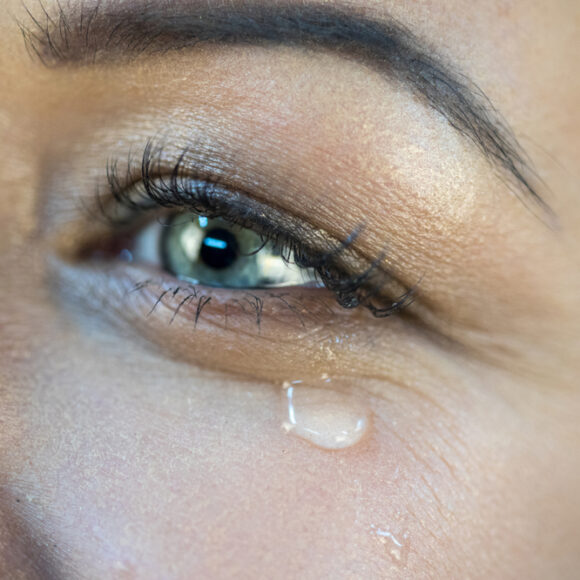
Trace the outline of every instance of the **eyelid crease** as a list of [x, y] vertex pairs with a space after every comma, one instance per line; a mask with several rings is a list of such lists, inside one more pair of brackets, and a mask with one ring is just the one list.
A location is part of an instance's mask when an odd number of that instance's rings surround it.
[[183, 148], [172, 168], [168, 168], [163, 146], [148, 140], [140, 162], [136, 168], [133, 157], [129, 155], [124, 175], [117, 161], [110, 161], [106, 167], [110, 198], [107, 202], [99, 193], [96, 205], [114, 230], [129, 225], [145, 212], [161, 208], [187, 211], [210, 218], [220, 218], [242, 227], [252, 229], [266, 241], [280, 249], [283, 259], [294, 262], [301, 267], [315, 270], [322, 283], [335, 294], [340, 305], [349, 309], [364, 306], [377, 318], [387, 317], [406, 309], [415, 299], [417, 287], [407, 288], [384, 266], [385, 250], [371, 261], [361, 256], [354, 246], [364, 229], [362, 225], [357, 228], [344, 240], [335, 239], [326, 232], [279, 208], [259, 201], [249, 193], [221, 183], [222, 179], [211, 175], [203, 175], [187, 162], [191, 148]]
[[330, 50], [338, 54], [358, 61], [406, 87], [444, 117], [453, 128], [466, 138], [495, 166], [511, 179], [517, 187], [516, 193], [532, 211], [539, 209], [540, 217], [555, 229], [558, 225], [557, 217], [542, 195], [547, 188], [538, 175], [528, 155], [503, 117], [477, 83], [437, 54], [433, 47], [387, 13], [380, 20], [372, 18], [353, 7], [311, 2], [261, 2], [252, 1], [221, 3], [195, 2], [177, 3], [172, 6], [159, 6], [154, 2], [131, 2], [125, 7], [117, 3], [80, 1], [73, 7], [64, 8], [57, 2], [54, 14], [48, 11], [43, 0], [38, 0], [42, 13], [38, 18], [25, 6], [30, 23], [19, 25], [29, 51], [47, 66], [86, 66], [127, 60], [132, 57], [193, 48], [199, 45], [282, 45]]

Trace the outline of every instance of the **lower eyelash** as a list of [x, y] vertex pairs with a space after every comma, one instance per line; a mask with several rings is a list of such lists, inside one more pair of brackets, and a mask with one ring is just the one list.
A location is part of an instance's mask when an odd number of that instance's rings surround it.
[[[400, 312], [412, 304], [417, 288], [403, 289], [394, 299], [385, 297], [384, 287], [395, 279], [381, 268], [382, 255], [367, 267], [352, 247], [363, 229], [358, 227], [344, 242], [330, 242], [327, 236], [277, 208], [266, 206], [245, 193], [223, 186], [215, 176], [201, 176], [189, 167], [186, 160], [190, 150], [184, 149], [170, 171], [166, 171], [163, 150], [148, 140], [141, 161], [136, 168], [130, 156], [125, 174], [121, 175], [117, 161], [110, 162], [107, 167], [109, 192], [114, 204], [107, 204], [100, 197], [98, 206], [115, 229], [130, 225], [146, 212], [163, 208], [189, 212], [211, 218], [219, 218], [242, 227], [252, 229], [261, 236], [264, 243], [272, 244], [279, 249], [283, 258], [288, 261], [293, 260], [298, 266], [314, 270], [324, 286], [334, 294], [341, 307], [348, 309], [364, 306], [377, 318], [384, 318]], [[347, 273], [346, 263], [355, 265], [350, 267], [351, 273]]]
[[[291, 293], [280, 291], [263, 290], [259, 293], [243, 292], [242, 298], [231, 298], [223, 304], [223, 322], [224, 328], [228, 329], [228, 320], [233, 316], [235, 310], [244, 314], [250, 324], [254, 324], [260, 334], [265, 310], [274, 303], [278, 304], [291, 313], [295, 320], [295, 326], [306, 329], [308, 323], [318, 324], [321, 320], [320, 312], [327, 314], [335, 314], [326, 300], [322, 297], [309, 296], [307, 300], [299, 296], [292, 297]], [[152, 317], [162, 305], [174, 309], [167, 325], [172, 325], [182, 310], [186, 308], [195, 314], [191, 316], [195, 329], [202, 319], [204, 312], [212, 303], [216, 289], [207, 288], [201, 289], [190, 284], [167, 288], [159, 292], [150, 309], [145, 314], [146, 318]], [[127, 294], [131, 294], [152, 290], [161, 284], [157, 281], [149, 279], [133, 285]]]

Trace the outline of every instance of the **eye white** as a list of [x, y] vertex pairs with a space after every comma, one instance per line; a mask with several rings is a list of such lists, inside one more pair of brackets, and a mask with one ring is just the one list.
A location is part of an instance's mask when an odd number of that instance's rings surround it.
[[[163, 224], [156, 220], [143, 229], [135, 238], [132, 249], [133, 260], [163, 267], [179, 278], [198, 284], [220, 287], [245, 289], [260, 288], [274, 288], [294, 286], [319, 286], [315, 271], [299, 267], [290, 260], [286, 260], [269, 244], [264, 245], [259, 237], [250, 230], [235, 226], [219, 219], [212, 219], [183, 214]], [[225, 249], [225, 243], [210, 234], [217, 230], [225, 230], [234, 235], [239, 242], [241, 252], [233, 265], [223, 269], [213, 269], [211, 263], [204, 262], [202, 250], [204, 246], [219, 250]]]

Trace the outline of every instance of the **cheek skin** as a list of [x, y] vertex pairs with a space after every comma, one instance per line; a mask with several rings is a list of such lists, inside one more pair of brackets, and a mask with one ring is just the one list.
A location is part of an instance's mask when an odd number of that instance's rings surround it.
[[[65, 324], [42, 290], [44, 273], [27, 253], [5, 262], [8, 272], [31, 272], [29, 276], [13, 276], [5, 289], [23, 322], [11, 324], [10, 352], [19, 354], [2, 367], [12, 398], [1, 405], [16, 418], [2, 434], [4, 491], [1, 502], [4, 521], [12, 522], [4, 546], [19, 546], [13, 530], [28, 534], [41, 570], [49, 560], [57, 576], [120, 577], [155, 578], [168, 570], [177, 577], [277, 576], [281, 569], [305, 569], [312, 577], [371, 576], [398, 578], [463, 578], [470, 569], [474, 578], [573, 578], [577, 506], [570, 505], [579, 479], [570, 460], [577, 437], [554, 426], [573, 424], [562, 412], [547, 405], [552, 393], [529, 391], [512, 378], [496, 377], [490, 369], [468, 368], [465, 393], [453, 396], [445, 383], [431, 392], [431, 400], [388, 384], [385, 395], [371, 400], [376, 414], [373, 436], [347, 452], [329, 454], [281, 433], [278, 391], [269, 384], [242, 384], [144, 353], [126, 333], [118, 336], [92, 328]], [[518, 393], [506, 402], [497, 393]], [[562, 407], [577, 410], [577, 403]]]
[[[46, 306], [31, 361], [25, 366], [13, 366], [25, 394], [17, 411], [28, 427], [14, 447], [3, 509], [12, 522], [36, 522], [26, 528], [40, 561], [50, 560], [59, 573], [83, 570], [84, 577], [153, 578], [168, 571], [176, 577], [275, 576], [282, 569], [304, 568], [313, 577], [342, 577], [347, 570], [355, 577], [371, 575], [393, 578], [458, 577], [473, 564], [483, 579], [502, 569], [518, 571], [513, 577], [542, 578], [537, 573], [546, 554], [537, 550], [540, 530], [530, 523], [543, 518], [545, 460], [529, 461], [531, 441], [539, 458], [548, 456], [542, 449], [551, 445], [530, 432], [529, 421], [495, 396], [470, 393], [460, 397], [437, 396], [437, 405], [412, 393], [397, 395], [388, 388], [384, 397], [373, 397], [374, 433], [358, 446], [342, 452], [325, 452], [282, 433], [278, 390], [269, 384], [235, 381], [151, 355], [108, 332], [70, 327], [57, 322]], [[562, 507], [551, 506], [552, 512], [542, 525], [562, 520]], [[532, 490], [525, 482], [531, 480], [539, 482]], [[495, 554], [489, 561], [480, 554]]]
[[[515, 580], [578, 577], [580, 494], [577, 365], [573, 341], [578, 337], [577, 324], [568, 336], [542, 308], [530, 318], [535, 330], [540, 322], [551, 328], [550, 343], [573, 350], [568, 367], [546, 369], [541, 349], [535, 359], [547, 377], [543, 386], [500, 375], [485, 366], [467, 365], [468, 388], [454, 397], [445, 389], [432, 391], [434, 402], [401, 389], [375, 398], [375, 431], [363, 444], [344, 453], [326, 453], [281, 433], [277, 390], [269, 384], [241, 383], [145, 353], [129, 337], [65, 324], [44, 292], [44, 274], [30, 250], [36, 206], [34, 166], [39, 151], [21, 141], [38, 139], [33, 112], [40, 92], [32, 86], [33, 101], [27, 103], [15, 88], [36, 82], [36, 76], [15, 70], [14, 82], [0, 83], [0, 107], [13, 111], [12, 119], [0, 112], [0, 157], [5, 160], [0, 173], [0, 416], [0, 578], [24, 577], [101, 578], [279, 577], [300, 570], [304, 578], [461, 578]], [[575, 22], [568, 10], [550, 9], [553, 25], [523, 2], [512, 27], [518, 27], [529, 63], [517, 84], [517, 97], [494, 98], [509, 119], [525, 117], [515, 128], [543, 145], [563, 166], [574, 167], [578, 150], [576, 125], [572, 125], [577, 96], [568, 88], [573, 54], [559, 30]], [[484, 79], [491, 68], [502, 92], [506, 86], [496, 49], [511, 37], [512, 25], [489, 26], [480, 6], [449, 2], [454, 15], [451, 28], [441, 5], [422, 19], [434, 38], [443, 34], [453, 55], [473, 43], [465, 68], [472, 69], [471, 54], [482, 60], [476, 76]], [[559, 166], [546, 176], [567, 224], [579, 223], [577, 183]], [[10, 72], [20, 40], [16, 29], [12, 36], [4, 19], [0, 70]], [[575, 268], [563, 267], [560, 273], [568, 289], [576, 288]], [[411, 8], [395, 2], [404, 22], [429, 2]], [[563, 307], [572, 326], [579, 310], [576, 297]], [[575, 239], [565, 255], [578, 255], [578, 227], [563, 228]], [[455, 25], [466, 27], [466, 42], [456, 40]], [[522, 94], [520, 84], [538, 83], [531, 95]], [[573, 388], [563, 394], [563, 373]], [[547, 281], [547, 264], [536, 263]], [[538, 25], [521, 23], [536, 14]], [[563, 47], [554, 59], [551, 44]], [[521, 107], [520, 96], [531, 101], [529, 107]], [[463, 17], [475, 11], [477, 23]], [[383, 9], [384, 1], [368, 3]], [[537, 71], [548, 66], [550, 75]]]

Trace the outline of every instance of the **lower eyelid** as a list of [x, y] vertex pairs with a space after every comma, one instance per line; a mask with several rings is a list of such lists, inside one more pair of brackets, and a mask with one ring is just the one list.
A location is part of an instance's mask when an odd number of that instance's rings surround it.
[[[279, 380], [278, 375], [291, 372], [299, 359], [303, 373], [311, 366], [314, 374], [319, 372], [321, 350], [329, 355], [331, 349], [336, 350], [330, 357], [329, 373], [337, 362], [343, 363], [338, 351], [350, 348], [348, 336], [354, 327], [365, 322], [378, 324], [368, 312], [341, 309], [331, 292], [321, 288], [288, 288], [246, 292], [201, 286], [193, 287], [161, 272], [125, 263], [79, 267], [57, 262], [55, 269], [62, 296], [84, 314], [94, 311], [116, 325], [133, 331], [171, 356], [209, 368], [216, 368], [222, 371], [249, 375], [266, 380]], [[340, 372], [349, 375], [353, 368], [351, 360]]]
[[428, 372], [428, 383], [432, 380], [431, 373], [438, 374], [444, 352], [421, 327], [400, 316], [378, 321], [365, 309], [347, 310], [339, 306], [331, 292], [321, 288], [289, 288], [278, 291], [262, 290], [241, 295], [239, 291], [199, 287], [194, 291], [174, 278], [158, 271], [119, 262], [110, 265], [69, 263], [54, 257], [49, 260], [49, 272], [55, 297], [64, 313], [80, 328], [102, 334], [102, 339], [109, 342], [113, 333], [123, 341], [127, 340], [155, 356], [161, 355], [193, 366], [280, 385], [290, 377], [314, 379], [322, 373], [351, 380], [359, 388], [370, 389], [383, 398], [389, 391], [387, 385], [406, 388], [409, 377]]

